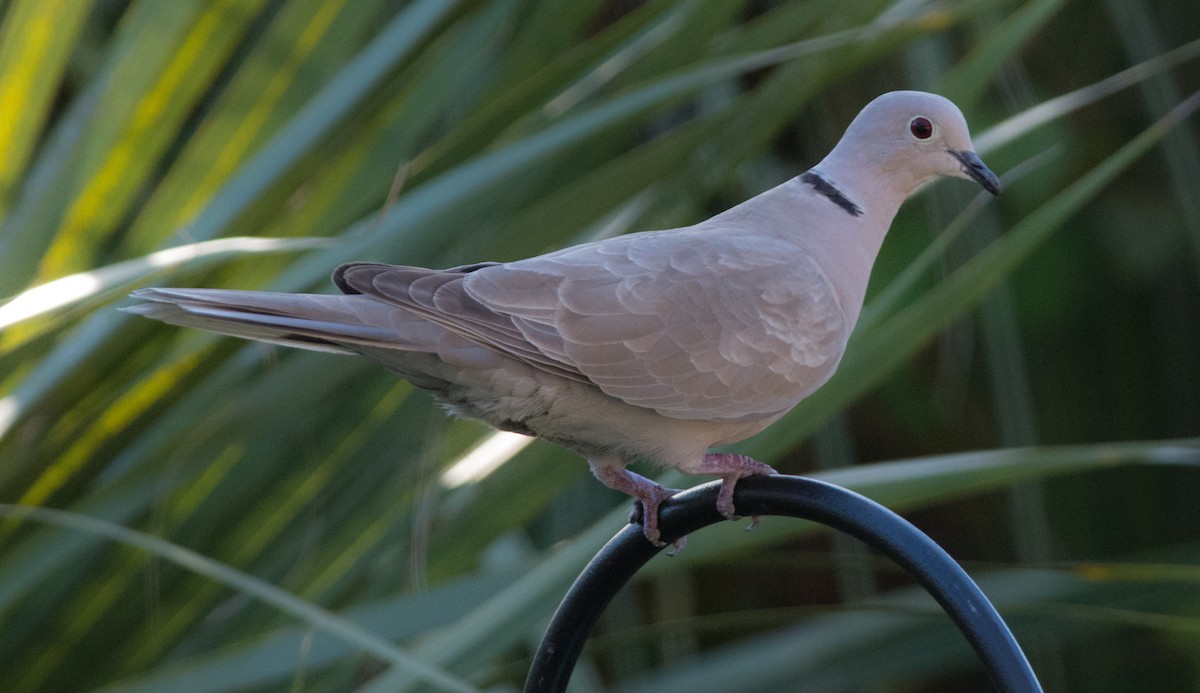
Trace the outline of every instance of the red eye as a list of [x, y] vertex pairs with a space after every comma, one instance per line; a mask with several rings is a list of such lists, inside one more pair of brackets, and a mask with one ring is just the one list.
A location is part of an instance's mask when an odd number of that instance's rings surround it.
[[930, 120], [921, 116], [913, 118], [910, 122], [910, 131], [917, 139], [924, 140], [930, 138], [933, 133], [933, 125]]

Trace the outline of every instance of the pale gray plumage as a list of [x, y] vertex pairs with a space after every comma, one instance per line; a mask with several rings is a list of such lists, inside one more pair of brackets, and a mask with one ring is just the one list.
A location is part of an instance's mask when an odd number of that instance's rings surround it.
[[345, 295], [304, 295], [204, 289], [144, 289], [133, 294], [148, 301], [128, 309], [166, 322], [297, 347], [368, 356], [438, 397], [456, 413], [563, 444], [585, 455], [599, 479], [640, 499], [647, 538], [658, 542], [657, 507], [670, 491], [624, 469], [633, 459], [647, 459], [688, 472], [723, 476], [720, 511], [733, 517], [732, 491], [738, 478], [772, 470], [743, 456], [705, 454], [710, 447], [737, 442], [768, 426], [833, 375], [859, 314], [874, 259], [899, 205], [920, 185], [939, 174], [970, 178], [997, 194], [998, 181], [973, 152], [964, 118], [948, 99], [919, 92], [893, 92], [877, 98], [858, 115], [831, 154], [810, 171], [698, 225], [673, 230], [639, 233], [582, 245], [511, 263], [483, 263], [444, 270], [362, 263], [342, 265], [333, 278]]

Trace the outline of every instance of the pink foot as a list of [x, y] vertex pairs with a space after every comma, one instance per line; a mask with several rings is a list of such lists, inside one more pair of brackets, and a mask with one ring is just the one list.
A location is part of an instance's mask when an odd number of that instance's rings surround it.
[[[649, 481], [649, 485], [643, 488], [643, 493], [630, 494], [635, 496], [635, 500], [629, 516], [630, 524], [642, 523], [643, 533], [650, 542], [659, 547], [665, 546], [665, 542], [661, 542], [661, 535], [658, 524], [660, 504], [676, 493], [677, 489], [670, 489]], [[676, 542], [676, 548], [682, 548], [682, 543]]]
[[[661, 547], [666, 545], [662, 540], [658, 524], [659, 516], [659, 508], [662, 502], [676, 493], [677, 489], [668, 489], [619, 465], [590, 462], [593, 473], [603, 483], [611, 488], [633, 496], [636, 500], [630, 515], [630, 523], [642, 522], [645, 538], [656, 546]], [[684, 538], [675, 542], [670, 554], [673, 555], [683, 548]]]
[[[727, 519], [739, 519], [733, 504], [733, 495], [737, 481], [748, 476], [777, 474], [776, 470], [745, 455], [726, 453], [711, 453], [705, 455], [699, 467], [687, 471], [699, 474], [708, 474], [722, 477], [722, 485], [718, 494], [717, 509]], [[755, 529], [762, 522], [758, 516], [753, 516], [748, 531]]]

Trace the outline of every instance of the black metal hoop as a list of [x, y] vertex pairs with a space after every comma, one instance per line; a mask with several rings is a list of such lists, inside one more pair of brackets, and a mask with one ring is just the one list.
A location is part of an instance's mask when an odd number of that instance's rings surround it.
[[[998, 690], [1008, 693], [1040, 693], [1042, 689], [1024, 653], [994, 607], [962, 568], [936, 543], [905, 519], [866, 497], [834, 485], [801, 477], [777, 475], [749, 477], [738, 482], [734, 498], [738, 511], [747, 515], [781, 515], [817, 521], [856, 537], [902, 566], [938, 601], [976, 651]], [[524, 689], [526, 693], [558, 693], [565, 691], [573, 669], [595, 622], [614, 596], [641, 567], [663, 549], [651, 545], [642, 534], [640, 526], [630, 525], [618, 532], [584, 569], [560, 604], [536, 654]], [[669, 541], [725, 519], [715, 510], [719, 481], [698, 486], [675, 495], [660, 508], [660, 526], [664, 539]]]

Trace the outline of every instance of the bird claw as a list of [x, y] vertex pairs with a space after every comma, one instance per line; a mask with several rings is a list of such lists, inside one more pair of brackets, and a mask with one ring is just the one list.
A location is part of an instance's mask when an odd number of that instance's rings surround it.
[[[629, 524], [641, 524], [645, 538], [657, 548], [665, 548], [669, 543], [663, 541], [658, 524], [660, 504], [676, 493], [677, 489], [669, 489], [631, 472], [622, 466], [600, 464], [593, 461], [592, 468], [597, 477], [608, 486], [632, 495], [636, 498], [629, 515]], [[742, 519], [735, 512], [733, 496], [737, 481], [748, 476], [777, 474], [774, 469], [747, 456], [727, 453], [706, 454], [697, 467], [684, 470], [695, 473], [720, 476], [722, 480], [716, 506], [719, 513], [724, 517], [731, 520]], [[667, 553], [671, 556], [677, 555], [686, 546], [686, 537], [681, 537], [670, 543], [672, 547]], [[746, 531], [753, 531], [761, 522], [760, 516], [754, 515]]]
[[[630, 513], [629, 520], [631, 524], [642, 524], [644, 537], [659, 549], [669, 544], [661, 540], [661, 533], [658, 526], [659, 514], [659, 508], [662, 502], [674, 495], [679, 490], [666, 488], [655, 484], [651, 487], [646, 489], [645, 495], [637, 498], [634, 503]], [[681, 551], [686, 541], [682, 538], [675, 541], [669, 555], [674, 555]]]
[[[669, 543], [662, 540], [660, 531], [655, 520], [648, 524], [643, 524], [643, 534], [648, 541], [657, 548], [672, 547], [666, 552], [666, 556], [676, 556], [685, 548], [687, 541], [686, 535]], [[640, 500], [635, 500], [630, 513], [630, 524], [640, 524], [644, 521], [645, 513]], [[657, 511], [653, 514], [657, 517]]]
[[[778, 474], [773, 468], [744, 455], [724, 453], [713, 453], [705, 456], [699, 473], [715, 474], [721, 476], [722, 482], [716, 505], [719, 513], [727, 519], [732, 520], [742, 519], [736, 512], [733, 500], [734, 491], [739, 480], [748, 476]], [[761, 524], [761, 516], [754, 515], [747, 531], [752, 531]]]

